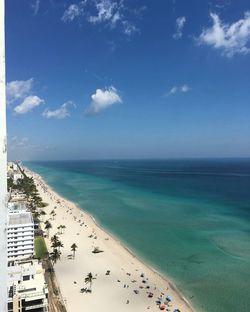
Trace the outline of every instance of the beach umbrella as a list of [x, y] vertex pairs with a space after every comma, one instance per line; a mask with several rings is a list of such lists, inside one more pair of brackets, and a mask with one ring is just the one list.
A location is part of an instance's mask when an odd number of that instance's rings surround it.
[[160, 306], [160, 310], [165, 310], [166, 306], [165, 304], [161, 304]]

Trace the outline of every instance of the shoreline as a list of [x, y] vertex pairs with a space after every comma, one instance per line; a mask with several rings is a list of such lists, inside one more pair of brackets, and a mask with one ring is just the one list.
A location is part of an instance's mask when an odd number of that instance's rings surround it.
[[[123, 241], [119, 239], [112, 233], [107, 230], [97, 222], [93, 216], [85, 210], [81, 208], [76, 204], [72, 202], [75, 206], [78, 209], [82, 212], [84, 212], [90, 218], [91, 218], [95, 225], [101, 230], [109, 236], [118, 244], [129, 253], [132, 257], [136, 259], [140, 262], [155, 274], [157, 275], [166, 282], [168, 283], [168, 284], [174, 292], [176, 292], [185, 303], [188, 304], [192, 312], [199, 312], [196, 310], [194, 310], [189, 302], [181, 292], [175, 285], [171, 278], [167, 277], [169, 276], [164, 276], [164, 274], [157, 270], [150, 264], [144, 259], [141, 258], [134, 253]], [[49, 186], [50, 189], [59, 196], [63, 198], [65, 200], [69, 201], [69, 200], [58, 194], [53, 188]], [[49, 185], [46, 183], [45, 181], [46, 185]]]
[[[37, 173], [24, 166], [22, 166], [29, 175], [33, 176], [36, 183], [41, 188], [46, 188], [49, 195], [54, 196], [54, 200], [57, 200], [57, 201], [52, 203], [58, 205], [58, 200], [64, 204], [66, 208], [70, 210], [72, 215], [75, 212], [82, 217], [87, 218], [89, 222], [83, 222], [88, 224], [92, 228], [92, 232], [98, 232], [104, 234], [105, 238], [103, 239], [110, 242], [112, 248], [114, 244], [118, 246], [120, 250], [123, 250], [123, 253], [128, 254], [130, 258], [136, 262], [140, 265], [142, 269], [144, 268], [152, 274], [151, 279], [154, 279], [155, 290], [159, 292], [161, 288], [167, 289], [175, 299], [173, 300], [175, 304], [175, 308], [179, 308], [182, 312], [184, 308], [186, 312], [198, 312], [198, 310], [191, 306], [190, 302], [185, 297], [170, 278], [157, 270], [150, 264], [145, 260], [136, 255], [136, 252], [132, 251], [123, 241], [118, 238], [111, 231], [111, 233], [96, 221], [94, 217], [88, 212], [58, 193]], [[57, 266], [60, 261], [55, 264], [55, 270], [56, 274], [63, 297], [66, 298], [66, 302], [68, 302], [68, 294], [62, 289], [60, 281], [60, 272], [57, 272]], [[159, 310], [159, 307], [154, 303], [150, 308], [151, 311]], [[42, 194], [40, 189], [38, 188], [41, 197], [44, 199], [44, 194]], [[49, 251], [49, 240], [45, 239]], [[67, 307], [67, 304], [66, 306], [68, 311], [72, 311]], [[61, 208], [60, 213], [64, 212]], [[137, 305], [136, 310], [140, 309]], [[172, 311], [171, 307], [168, 311]], [[98, 233], [98, 240], [100, 235]], [[50, 207], [51, 203], [48, 203]], [[107, 287], [104, 284], [103, 287]], [[78, 251], [76, 251], [77, 256]], [[48, 208], [47, 206], [45, 210]], [[131, 262], [133, 265], [135, 264]]]
[[[140, 262], [155, 274], [157, 275], [166, 282], [167, 282], [173, 291], [176, 292], [185, 303], [188, 304], [192, 312], [199, 312], [196, 310], [194, 310], [189, 302], [181, 292], [175, 285], [171, 278], [170, 278], [154, 268], [153, 265], [149, 264], [145, 259], [143, 259], [135, 254], [123, 241], [119, 239], [112, 233], [111, 233], [99, 224], [92, 215], [85, 210], [79, 207], [77, 204], [73, 203], [79, 210], [84, 212], [85, 214], [89, 216], [98, 228], [99, 228], [105, 233], [109, 236], [118, 244], [128, 252], [132, 257], [136, 259]], [[58, 194], [61, 197], [65, 199], [65, 198], [54, 191], [52, 187], [50, 187], [54, 193]]]

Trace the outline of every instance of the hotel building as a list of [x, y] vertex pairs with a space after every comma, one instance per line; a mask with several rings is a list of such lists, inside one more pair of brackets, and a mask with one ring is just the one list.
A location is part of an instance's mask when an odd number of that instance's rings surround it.
[[34, 254], [34, 224], [31, 212], [20, 211], [20, 212], [8, 212], [7, 229], [7, 253], [8, 261], [13, 260], [18, 260], [23, 259], [32, 258]]

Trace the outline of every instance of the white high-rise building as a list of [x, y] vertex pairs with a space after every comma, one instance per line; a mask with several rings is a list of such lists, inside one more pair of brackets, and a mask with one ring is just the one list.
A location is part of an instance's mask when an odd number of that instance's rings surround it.
[[6, 129], [6, 92], [5, 88], [6, 84], [5, 77], [5, 20], [4, 22], [5, 11], [4, 0], [0, 0], [0, 274], [1, 278], [0, 287], [0, 311], [3, 312], [7, 311], [7, 258], [6, 237], [7, 203], [7, 162]]
[[25, 259], [32, 258], [34, 254], [34, 224], [31, 212], [19, 211], [21, 212], [13, 212], [8, 214], [7, 233], [7, 255], [8, 261], [13, 260]]

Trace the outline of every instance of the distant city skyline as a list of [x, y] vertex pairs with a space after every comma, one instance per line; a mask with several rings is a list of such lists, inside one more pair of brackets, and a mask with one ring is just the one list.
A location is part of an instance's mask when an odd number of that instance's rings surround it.
[[33, 0], [6, 0], [6, 46], [8, 159], [21, 160], [108, 159], [216, 157], [250, 157], [250, 4], [245, 1], [225, 1], [217, 0], [207, 1], [189, 0], [156, 1], [144, 0], [75, 0], [71, 1]]

